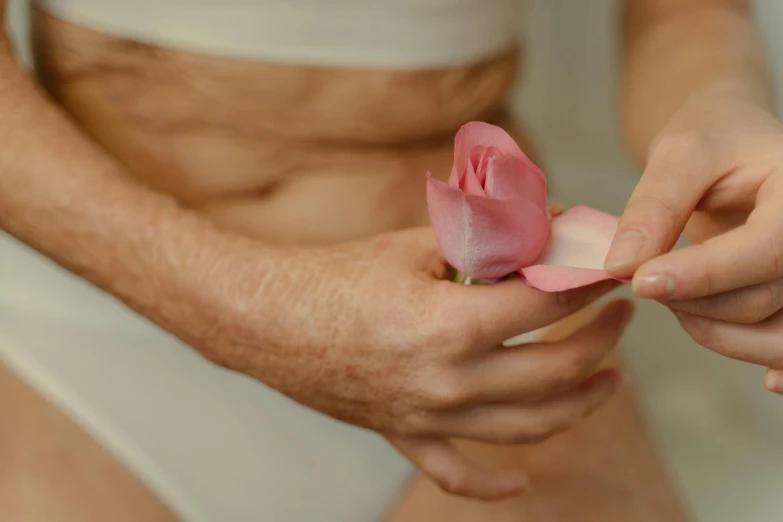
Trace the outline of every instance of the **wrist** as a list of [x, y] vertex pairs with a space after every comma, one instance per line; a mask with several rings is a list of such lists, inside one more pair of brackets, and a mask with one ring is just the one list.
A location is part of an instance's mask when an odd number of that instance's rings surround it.
[[306, 317], [297, 318], [297, 310], [302, 310], [302, 297], [314, 288], [309, 283], [315, 271], [309, 268], [307, 250], [295, 247], [270, 245], [219, 230], [210, 223], [206, 226], [199, 226], [192, 242], [175, 249], [191, 259], [182, 259], [181, 265], [173, 264], [169, 269], [177, 275], [171, 279], [171, 290], [162, 296], [166, 300], [156, 306], [166, 328], [215, 364], [247, 374], [273, 387], [278, 387], [278, 379], [297, 344], [304, 342], [300, 334]]
[[123, 296], [124, 301], [160, 326], [172, 333], [212, 361], [223, 366], [237, 369], [242, 349], [252, 342], [254, 349], [272, 345], [274, 328], [268, 328], [281, 311], [280, 292], [275, 292], [271, 281], [280, 280], [279, 272], [286, 264], [283, 249], [263, 244], [220, 229], [198, 213], [180, 210], [174, 215], [165, 217], [160, 224], [149, 224], [150, 230], [161, 230], [160, 235], [150, 242], [148, 254], [138, 276], [156, 278], [157, 284], [137, 284]]

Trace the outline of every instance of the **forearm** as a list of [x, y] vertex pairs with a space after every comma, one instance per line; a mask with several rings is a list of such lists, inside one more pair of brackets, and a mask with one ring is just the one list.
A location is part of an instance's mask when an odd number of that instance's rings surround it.
[[[62, 111], [48, 100], [29, 77], [16, 67], [8, 53], [3, 53], [0, 59], [0, 227], [62, 265], [121, 298], [128, 305], [187, 341], [208, 337], [211, 329], [220, 328], [220, 310], [233, 305], [238, 293], [224, 277], [219, 283], [211, 281], [215, 271], [230, 273], [234, 259], [227, 253], [242, 254], [242, 240], [220, 233], [200, 216], [182, 209], [170, 198], [157, 193], [134, 181], [118, 162], [83, 135]], [[261, 274], [265, 266], [262, 258], [255, 265]], [[241, 281], [241, 273], [231, 280]]]
[[761, 39], [751, 19], [747, 0], [626, 0], [623, 21], [623, 42], [622, 107], [624, 134], [632, 153], [640, 163], [644, 163], [649, 145], [681, 105], [693, 94], [700, 91], [730, 94], [773, 109], [772, 84]]

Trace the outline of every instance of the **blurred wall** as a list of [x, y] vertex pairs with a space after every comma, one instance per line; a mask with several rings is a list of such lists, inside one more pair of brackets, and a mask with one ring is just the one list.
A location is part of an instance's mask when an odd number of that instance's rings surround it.
[[[616, 68], [615, 36], [621, 0], [538, 0], [533, 3], [532, 18], [527, 24], [527, 34], [531, 43], [523, 99], [524, 109], [536, 123], [553, 126], [562, 132], [594, 133], [597, 125], [604, 132], [612, 125], [611, 116], [614, 111], [614, 76]], [[778, 79], [778, 98], [783, 105], [783, 0], [755, 0], [753, 4], [754, 14], [769, 48], [771, 60]]]

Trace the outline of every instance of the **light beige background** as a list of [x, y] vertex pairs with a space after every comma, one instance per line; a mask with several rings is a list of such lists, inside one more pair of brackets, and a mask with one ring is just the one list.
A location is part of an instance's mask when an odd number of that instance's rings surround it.
[[[640, 389], [650, 422], [674, 476], [700, 522], [775, 522], [781, 520], [778, 496], [783, 477], [783, 400], [764, 391], [761, 380], [763, 370], [720, 358], [689, 341], [666, 310], [654, 304], [640, 303], [639, 316], [625, 339], [625, 354], [632, 364], [632, 379]], [[622, 152], [615, 125], [615, 33], [618, 0], [538, 0], [533, 3], [532, 20], [523, 21], [530, 45], [524, 76], [517, 98], [517, 107], [539, 138], [549, 166], [549, 175], [563, 204], [584, 203], [619, 214], [635, 183], [637, 173]], [[771, 58], [783, 83], [783, 0], [756, 0], [756, 16], [768, 42]], [[26, 35], [24, 0], [12, 0], [12, 29], [21, 42]], [[783, 104], [783, 89], [779, 89], [779, 98]], [[22, 57], [30, 56], [25, 48]]]

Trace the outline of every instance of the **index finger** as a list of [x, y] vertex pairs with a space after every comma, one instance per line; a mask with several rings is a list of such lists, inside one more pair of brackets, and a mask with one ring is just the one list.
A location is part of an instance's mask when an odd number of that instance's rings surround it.
[[768, 203], [757, 207], [744, 225], [702, 243], [671, 252], [645, 263], [634, 275], [633, 284], [634, 292], [638, 297], [683, 300], [700, 298], [748, 286], [760, 284], [783, 277], [783, 215], [777, 206]]
[[689, 218], [710, 185], [710, 174], [716, 169], [698, 135], [671, 135], [653, 148], [647, 165], [621, 216], [617, 231], [606, 259], [605, 268], [612, 275], [618, 277], [629, 277], [645, 262], [669, 250], [675, 245]]
[[455, 304], [461, 307], [463, 312], [475, 319], [488, 344], [497, 345], [514, 336], [543, 328], [578, 311], [619, 286], [619, 281], [607, 280], [587, 286], [561, 292], [544, 292], [529, 286], [519, 277], [491, 285], [464, 286], [455, 290]]

